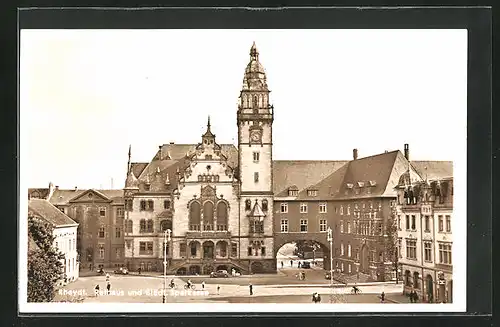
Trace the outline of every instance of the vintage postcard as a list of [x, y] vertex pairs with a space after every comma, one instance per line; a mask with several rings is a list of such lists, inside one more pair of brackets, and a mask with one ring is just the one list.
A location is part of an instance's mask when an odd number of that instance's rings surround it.
[[21, 207], [20, 211], [19, 294], [20, 312], [422, 312], [466, 311], [466, 190], [467, 30], [389, 30], [20, 30]]

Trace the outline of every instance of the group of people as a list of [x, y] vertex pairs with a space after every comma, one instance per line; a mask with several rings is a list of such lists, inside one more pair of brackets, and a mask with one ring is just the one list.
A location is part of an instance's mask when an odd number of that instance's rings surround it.
[[[303, 266], [301, 261], [298, 261], [298, 268], [301, 268]], [[293, 267], [293, 260], [290, 260], [290, 267]], [[285, 262], [281, 261], [281, 268], [284, 268], [284, 263]], [[312, 263], [313, 265], [317, 265], [317, 263], [314, 259]]]
[[419, 297], [416, 291], [414, 290], [412, 290], [409, 294], [410, 302], [413, 303], [417, 303], [419, 299]]

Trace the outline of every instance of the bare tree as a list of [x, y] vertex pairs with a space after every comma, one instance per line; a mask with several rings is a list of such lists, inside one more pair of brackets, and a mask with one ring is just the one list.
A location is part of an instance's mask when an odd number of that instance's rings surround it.
[[384, 241], [384, 246], [387, 259], [393, 263], [393, 268], [396, 273], [396, 282], [397, 284], [399, 279], [398, 272], [399, 247], [398, 234], [398, 229], [397, 220], [396, 209], [395, 205], [391, 205], [391, 212], [386, 222], [385, 228]]

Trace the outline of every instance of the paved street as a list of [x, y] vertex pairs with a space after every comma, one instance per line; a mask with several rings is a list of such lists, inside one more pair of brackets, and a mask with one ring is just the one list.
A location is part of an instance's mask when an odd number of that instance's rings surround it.
[[[310, 303], [312, 293], [317, 292], [322, 294], [323, 302], [327, 301], [332, 290], [324, 278], [313, 281], [299, 281], [294, 276], [294, 270], [289, 270], [290, 274], [247, 276], [224, 278], [194, 277], [190, 278], [195, 285], [195, 290], [185, 291], [183, 286], [187, 278], [168, 276], [167, 283], [172, 279], [177, 286], [175, 290], [167, 289], [167, 302], [186, 303], [217, 301], [234, 303], [243, 302], [295, 303], [299, 302]], [[105, 291], [106, 284], [104, 276], [94, 276], [82, 277], [77, 281], [66, 286], [56, 297], [56, 301], [73, 301], [115, 303], [162, 303], [163, 278], [161, 276], [111, 275], [111, 292], [108, 296]], [[359, 285], [362, 294], [350, 295], [351, 287], [342, 287], [338, 285], [334, 289], [335, 297], [344, 302], [353, 302], [379, 303], [378, 295], [383, 291], [387, 294], [401, 294], [403, 286], [392, 284], [379, 284], [375, 285]], [[96, 296], [93, 289], [99, 284], [101, 293]], [[253, 285], [253, 296], [249, 295], [249, 282]], [[204, 292], [201, 287], [202, 280], [206, 283]], [[220, 286], [220, 292], [217, 296], [217, 286]]]

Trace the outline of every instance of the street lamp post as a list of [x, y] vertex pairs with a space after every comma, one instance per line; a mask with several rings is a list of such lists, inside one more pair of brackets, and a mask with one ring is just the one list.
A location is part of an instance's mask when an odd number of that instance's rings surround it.
[[167, 269], [167, 245], [170, 240], [171, 229], [167, 229], [164, 233], [163, 256], [164, 254], [163, 266], [164, 264], [164, 271], [163, 296], [163, 303], [166, 303], [166, 291], [167, 277], [166, 279], [167, 272], [166, 267]]
[[333, 302], [333, 240], [332, 229], [329, 227], [328, 226], [327, 233], [327, 239], [330, 245], [330, 285], [332, 294], [331, 296], [331, 300], [329, 301]]

